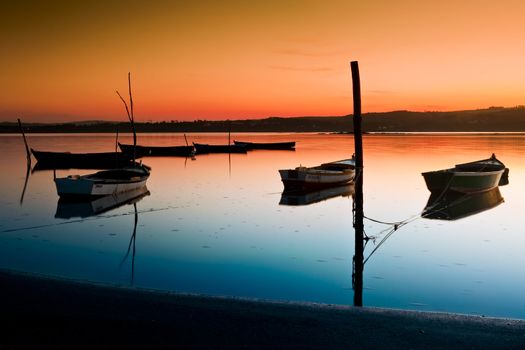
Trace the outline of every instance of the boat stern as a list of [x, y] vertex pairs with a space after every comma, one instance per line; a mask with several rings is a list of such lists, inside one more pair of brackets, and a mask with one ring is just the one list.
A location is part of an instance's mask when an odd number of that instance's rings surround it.
[[92, 195], [93, 187], [93, 182], [84, 180], [81, 176], [77, 175], [71, 175], [64, 178], [57, 178], [54, 180], [56, 185], [57, 193], [60, 197], [86, 197]]

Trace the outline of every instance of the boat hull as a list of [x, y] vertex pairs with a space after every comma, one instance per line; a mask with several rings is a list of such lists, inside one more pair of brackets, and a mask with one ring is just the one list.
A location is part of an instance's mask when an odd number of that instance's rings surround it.
[[259, 143], [251, 142], [235, 141], [234, 139], [234, 144], [246, 147], [246, 149], [251, 150], [294, 150], [295, 148], [295, 142], [287, 142], [265, 143]]
[[[137, 145], [135, 149], [136, 158], [141, 158], [147, 156], [172, 156], [187, 157], [191, 156], [194, 152], [194, 146], [141, 146]], [[128, 154], [132, 156], [134, 145], [122, 144], [119, 143], [119, 146], [122, 152]]]
[[123, 192], [135, 190], [144, 186], [149, 176], [149, 172], [144, 169], [141, 168], [137, 169], [120, 169], [104, 171], [89, 175], [83, 176], [74, 175], [63, 178], [56, 178], [55, 182], [58, 195], [64, 198], [72, 198], [79, 199], [84, 198], [99, 197], [118, 194]]
[[428, 189], [432, 192], [440, 192], [449, 190], [464, 193], [473, 193], [491, 190], [499, 185], [504, 169], [500, 170], [483, 172], [467, 172], [457, 171], [453, 168], [444, 170], [430, 172], [426, 172], [422, 174], [425, 180]]
[[287, 189], [308, 190], [319, 189], [347, 183], [353, 180], [355, 176], [355, 169], [349, 169], [341, 171], [317, 171], [300, 167], [295, 169], [279, 170], [280, 176], [286, 190]]
[[248, 149], [244, 146], [236, 145], [235, 144], [229, 145], [218, 145], [202, 144], [194, 143], [195, 150], [196, 154], [219, 153], [246, 153]]
[[132, 163], [132, 156], [119, 152], [86, 153], [55, 152], [39, 151], [31, 149], [32, 154], [36, 159], [41, 168], [62, 169], [72, 168], [91, 169], [101, 169], [114, 168], [128, 166]]

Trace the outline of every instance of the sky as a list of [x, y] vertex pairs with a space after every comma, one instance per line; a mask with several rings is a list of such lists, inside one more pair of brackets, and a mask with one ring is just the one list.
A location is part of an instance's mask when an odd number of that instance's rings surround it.
[[485, 108], [491, 106], [513, 106], [525, 104], [525, 2], [510, 0], [438, 0], [289, 1], [285, 0], [247, 1], [98, 1], [45, 1], [3, 0], [0, 5], [0, 121], [57, 122], [84, 120], [127, 120], [123, 106], [115, 92], [127, 93], [127, 73], [131, 71], [136, 121], [263, 118], [271, 116], [334, 116], [351, 114], [353, 109], [350, 61], [359, 61], [363, 113], [398, 110], [443, 111]]

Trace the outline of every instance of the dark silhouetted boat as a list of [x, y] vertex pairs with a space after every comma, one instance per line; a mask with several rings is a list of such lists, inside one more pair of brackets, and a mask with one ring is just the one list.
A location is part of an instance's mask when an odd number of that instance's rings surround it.
[[430, 219], [449, 220], [454, 220], [474, 215], [493, 208], [504, 202], [504, 200], [500, 192], [499, 187], [495, 187], [490, 190], [486, 191], [469, 194], [459, 193], [455, 191], [447, 191], [444, 193], [432, 193], [423, 212], [422, 217]]
[[30, 150], [42, 168], [57, 169], [69, 169], [73, 168], [88, 169], [102, 169], [123, 167], [131, 165], [132, 161], [132, 155], [116, 152], [86, 153], [56, 152]]
[[248, 149], [244, 146], [234, 144], [216, 145], [204, 144], [194, 143], [195, 150], [196, 154], [219, 153], [246, 153]]
[[326, 163], [325, 163], [315, 167], [305, 167], [301, 166], [294, 169], [289, 169], [279, 170], [282, 181], [286, 189], [297, 190], [306, 190], [324, 188], [347, 183], [353, 180], [355, 176], [355, 158]]
[[130, 191], [122, 192], [111, 195], [88, 199], [90, 200], [73, 200], [61, 197], [58, 201], [55, 217], [56, 218], [68, 219], [78, 217], [83, 218], [101, 214], [124, 205], [136, 203], [144, 197], [150, 194], [146, 186], [141, 187]]
[[348, 197], [354, 194], [354, 183], [349, 183], [343, 185], [332, 187], [325, 188], [318, 191], [309, 191], [287, 190], [283, 191], [279, 204], [281, 205], [298, 206], [307, 205], [327, 200], [333, 198], [342, 196], [344, 197]]
[[487, 191], [498, 186], [506, 169], [504, 164], [496, 158], [494, 153], [490, 158], [473, 162], [459, 164], [452, 168], [441, 170], [422, 173], [428, 189], [432, 192], [442, 192], [450, 190], [462, 193], [471, 193]]
[[[136, 158], [140, 158], [146, 156], [173, 156], [188, 157], [194, 154], [194, 146], [143, 146], [137, 145], [135, 148]], [[119, 146], [122, 152], [129, 155], [133, 155], [133, 145], [124, 144], [118, 143]]]
[[237, 141], [235, 140], [233, 141], [235, 145], [245, 146], [247, 150], [294, 150], [295, 148], [295, 142], [283, 142], [263, 143], [251, 142]]

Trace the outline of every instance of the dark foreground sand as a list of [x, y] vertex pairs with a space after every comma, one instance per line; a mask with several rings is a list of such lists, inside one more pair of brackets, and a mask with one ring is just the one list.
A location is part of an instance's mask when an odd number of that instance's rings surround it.
[[509, 320], [446, 314], [398, 311], [379, 309], [330, 306], [324, 305], [276, 303], [172, 294], [101, 286], [12, 273], [8, 271], [0, 271], [0, 312], [1, 318], [0, 349], [43, 348], [55, 349], [60, 348], [134, 348], [147, 349], [162, 348], [255, 349], [504, 349], [525, 349], [525, 321]]

